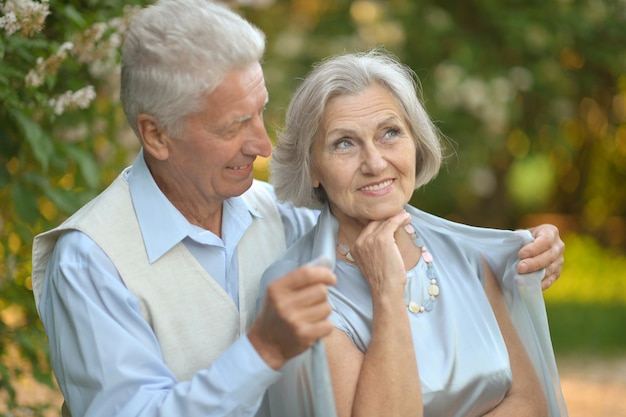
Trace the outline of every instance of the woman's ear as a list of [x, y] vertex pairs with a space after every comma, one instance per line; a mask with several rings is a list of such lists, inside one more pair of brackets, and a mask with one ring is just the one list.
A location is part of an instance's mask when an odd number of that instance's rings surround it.
[[314, 174], [316, 173], [312, 173], [311, 176], [311, 184], [313, 187], [314, 188], [318, 188], [321, 184], [316, 175]]
[[145, 114], [140, 114], [137, 118], [137, 127], [144, 150], [150, 154], [154, 158], [158, 160], [166, 160], [169, 155], [169, 143], [171, 139], [164, 128], [158, 123], [157, 119], [152, 116]]

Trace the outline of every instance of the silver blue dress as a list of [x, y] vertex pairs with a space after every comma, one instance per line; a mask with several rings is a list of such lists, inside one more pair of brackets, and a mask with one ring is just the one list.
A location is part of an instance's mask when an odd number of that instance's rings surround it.
[[[533, 239], [528, 231], [505, 231], [472, 227], [448, 221], [406, 205], [406, 209], [412, 216], [412, 225], [434, 259], [433, 263], [440, 292], [430, 311], [409, 314], [414, 347], [422, 386], [425, 416], [480, 416], [492, 409], [503, 399], [512, 382], [512, 377], [507, 350], [483, 287], [482, 257], [486, 260], [498, 279], [505, 295], [512, 319], [536, 370], [549, 403], [551, 416], [567, 416], [551, 344], [540, 284], [544, 272], [522, 275], [516, 273], [517, 253], [522, 246]], [[366, 352], [371, 336], [372, 307], [369, 286], [355, 265], [336, 260], [335, 251], [338, 225], [327, 206], [321, 213], [317, 226], [289, 249], [284, 256], [270, 267], [263, 276], [260, 295], [272, 280], [304, 264], [324, 259], [334, 269], [338, 279], [337, 285], [328, 289], [333, 309], [331, 319], [337, 328], [345, 332], [360, 350]], [[282, 410], [270, 412], [272, 416], [288, 415], [287, 407], [296, 407], [302, 414], [302, 393], [293, 390], [307, 381], [309, 395], [317, 385], [328, 385], [327, 365], [324, 356], [317, 352], [315, 369], [327, 371], [317, 381], [309, 380], [312, 354], [307, 352], [284, 367], [282, 380], [272, 387], [268, 396]], [[430, 280], [426, 273], [426, 264], [421, 260], [408, 274], [409, 281], [423, 283], [411, 296], [420, 302], [420, 292], [427, 298], [426, 289]], [[314, 398], [308, 401], [318, 404], [318, 409], [329, 409], [323, 403], [333, 404], [331, 387], [320, 390], [317, 386]], [[308, 416], [322, 415], [309, 405]]]

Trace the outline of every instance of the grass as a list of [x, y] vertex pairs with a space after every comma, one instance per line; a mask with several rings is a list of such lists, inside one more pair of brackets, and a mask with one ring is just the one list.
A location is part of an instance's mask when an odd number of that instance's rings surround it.
[[589, 237], [577, 235], [569, 235], [563, 238], [566, 244], [565, 263], [561, 277], [549, 290], [544, 293], [554, 349], [557, 355], [614, 356], [626, 356], [626, 256], [622, 254], [611, 254]]
[[584, 305], [573, 303], [557, 303], [547, 305], [548, 314], [554, 350], [557, 355], [569, 355], [574, 354], [588, 356], [619, 356], [626, 355], [626, 305], [604, 305], [600, 304], [594, 305]]

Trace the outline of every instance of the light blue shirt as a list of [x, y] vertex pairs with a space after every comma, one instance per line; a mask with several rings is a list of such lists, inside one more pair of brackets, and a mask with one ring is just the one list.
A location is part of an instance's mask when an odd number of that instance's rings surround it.
[[[245, 334], [226, 350], [209, 368], [198, 371], [191, 381], [179, 382], [164, 363], [158, 342], [152, 330], [143, 317], [137, 299], [125, 286], [115, 267], [104, 253], [89, 237], [78, 231], [68, 231], [60, 237], [48, 265], [39, 308], [50, 343], [50, 359], [60, 387], [73, 416], [125, 416], [254, 416], [267, 387], [278, 378], [278, 373], [269, 368], [254, 349]], [[222, 238], [189, 223], [162, 193], [152, 178], [140, 152], [134, 164], [125, 174], [150, 262], [155, 261], [181, 241], [238, 305], [238, 270], [237, 245], [256, 214], [239, 196], [225, 201], [223, 209]], [[295, 208], [276, 202], [285, 227], [286, 242], [289, 246], [315, 224], [319, 212]], [[274, 196], [270, 184], [267, 189]]]

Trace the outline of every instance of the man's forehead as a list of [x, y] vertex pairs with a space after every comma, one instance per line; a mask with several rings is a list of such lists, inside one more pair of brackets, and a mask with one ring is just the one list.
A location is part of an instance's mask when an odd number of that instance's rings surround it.
[[253, 108], [250, 112], [246, 112], [246, 109], [241, 108], [241, 109], [237, 108], [233, 110], [226, 119], [229, 124], [240, 123], [245, 121], [251, 118], [266, 106], [269, 101], [269, 96], [266, 90], [265, 99], [263, 102], [259, 102], [260, 106]]
[[263, 110], [269, 99], [269, 94], [266, 87], [261, 67], [257, 64], [242, 69], [234, 70], [211, 92], [205, 96], [204, 114], [222, 127], [246, 121]]

